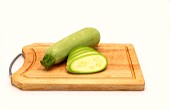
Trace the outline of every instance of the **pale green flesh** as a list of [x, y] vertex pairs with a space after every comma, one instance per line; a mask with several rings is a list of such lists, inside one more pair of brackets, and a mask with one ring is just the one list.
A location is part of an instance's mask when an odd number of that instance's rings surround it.
[[107, 65], [107, 61], [105, 57], [101, 55], [88, 55], [90, 56], [82, 57], [80, 58], [73, 61], [73, 63], [72, 61], [70, 65], [67, 65], [67, 71], [68, 71], [72, 73], [92, 73], [101, 71], [105, 69]]

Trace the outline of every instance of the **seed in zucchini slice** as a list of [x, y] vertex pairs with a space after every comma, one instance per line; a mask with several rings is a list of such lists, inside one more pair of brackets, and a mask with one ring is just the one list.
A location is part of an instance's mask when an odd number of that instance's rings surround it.
[[105, 69], [107, 65], [107, 60], [103, 55], [99, 54], [97, 55], [90, 55], [83, 57], [77, 59], [73, 61], [68, 65], [67, 66], [66, 68], [68, 72], [73, 73], [92, 73], [99, 72]]

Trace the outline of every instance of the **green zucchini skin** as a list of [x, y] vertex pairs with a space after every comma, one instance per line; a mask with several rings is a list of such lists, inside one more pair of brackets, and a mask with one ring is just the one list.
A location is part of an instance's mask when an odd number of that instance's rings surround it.
[[65, 60], [67, 57], [70, 51], [74, 48], [78, 46], [87, 46], [94, 47], [96, 45], [100, 42], [100, 35], [99, 31], [94, 28], [85, 28], [83, 29], [78, 31], [72, 34], [57, 42], [46, 50], [46, 52], [43, 58], [40, 62], [46, 69], [50, 68], [52, 65], [57, 64]]

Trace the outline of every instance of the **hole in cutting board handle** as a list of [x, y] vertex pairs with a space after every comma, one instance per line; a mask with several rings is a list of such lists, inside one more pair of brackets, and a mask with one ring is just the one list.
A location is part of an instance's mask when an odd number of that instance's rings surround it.
[[[12, 68], [17, 59], [19, 59], [19, 57], [21, 57], [22, 56], [22, 58], [24, 58], [24, 55], [22, 53], [19, 54], [13, 59], [12, 62], [10, 63], [10, 66], [9, 66], [9, 76], [12, 76]], [[22, 65], [24, 61], [22, 61], [22, 64], [20, 66], [22, 66]], [[19, 65], [18, 66], [19, 66]]]

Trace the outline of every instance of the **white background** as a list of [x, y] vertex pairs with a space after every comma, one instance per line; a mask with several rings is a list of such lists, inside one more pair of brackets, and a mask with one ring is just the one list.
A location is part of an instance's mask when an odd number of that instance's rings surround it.
[[[67, 110], [65, 109], [74, 110], [87, 110], [91, 109], [96, 110], [110, 109], [121, 110], [125, 109], [136, 110], [156, 109], [161, 110], [170, 110], [170, 47], [170, 1], [168, 0], [92, 0], [26, 0], [0, 0], [0, 110], [58, 110]], [[22, 91], [11, 85], [9, 76], [8, 75], [8, 68], [12, 59], [19, 53], [20, 53], [23, 46], [38, 42], [41, 43], [51, 42], [53, 43], [70, 34], [84, 27], [95, 27], [101, 32], [101, 42], [118, 43], [130, 43], [134, 45], [142, 69], [146, 84], [144, 91], [68, 91]], [[22, 65], [23, 59], [21, 59], [14, 66], [13, 71], [17, 70]]]

